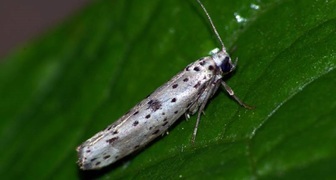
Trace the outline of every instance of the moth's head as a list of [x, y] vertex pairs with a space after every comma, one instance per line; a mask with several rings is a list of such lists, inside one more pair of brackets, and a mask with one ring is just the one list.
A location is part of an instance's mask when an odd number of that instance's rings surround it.
[[209, 53], [211, 54], [212, 58], [216, 64], [219, 69], [225, 74], [232, 72], [235, 68], [236, 67], [236, 63], [232, 63], [232, 61], [229, 55], [226, 51], [225, 49], [220, 50], [217, 48], [213, 50]]

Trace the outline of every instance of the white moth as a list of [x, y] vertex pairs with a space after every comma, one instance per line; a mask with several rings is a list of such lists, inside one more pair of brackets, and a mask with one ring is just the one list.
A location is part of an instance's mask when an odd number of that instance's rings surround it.
[[249, 108], [235, 96], [233, 91], [222, 79], [223, 75], [227, 74], [233, 71], [236, 63], [232, 63], [231, 59], [207, 11], [201, 2], [197, 0], [207, 16], [214, 31], [222, 46], [222, 50], [216, 50], [211, 53], [212, 56], [204, 57], [190, 64], [182, 71], [156, 90], [149, 96], [134, 107], [127, 113], [118, 120], [86, 141], [77, 148], [79, 157], [78, 164], [82, 170], [100, 169], [122, 158], [143, 147], [154, 139], [160, 135], [165, 133], [170, 126], [180, 117], [185, 114], [188, 119], [192, 115], [198, 112], [196, 124], [193, 134], [192, 142], [194, 142], [196, 135], [201, 114], [203, 111], [207, 102], [214, 94], [221, 84], [225, 89], [240, 105]]

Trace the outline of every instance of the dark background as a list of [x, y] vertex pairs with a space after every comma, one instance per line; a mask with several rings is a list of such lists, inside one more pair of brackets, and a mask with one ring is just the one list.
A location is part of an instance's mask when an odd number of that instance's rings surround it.
[[25, 42], [30, 40], [42, 33], [55, 26], [68, 16], [69, 16], [86, 5], [90, 0], [1, 0], [0, 3], [0, 59], [9, 54], [11, 51]]

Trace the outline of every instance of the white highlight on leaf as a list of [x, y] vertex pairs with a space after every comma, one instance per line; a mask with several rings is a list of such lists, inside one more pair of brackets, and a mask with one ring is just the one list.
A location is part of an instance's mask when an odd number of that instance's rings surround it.
[[260, 6], [256, 4], [251, 3], [253, 4], [250, 5], [250, 9], [251, 8], [255, 10], [259, 10], [260, 8]]
[[237, 22], [239, 23], [243, 23], [247, 21], [247, 19], [243, 17], [236, 12], [234, 14], [235, 17]]

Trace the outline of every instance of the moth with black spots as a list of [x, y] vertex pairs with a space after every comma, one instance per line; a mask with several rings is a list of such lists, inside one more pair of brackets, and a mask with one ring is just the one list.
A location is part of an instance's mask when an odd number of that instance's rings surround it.
[[86, 141], [77, 148], [79, 158], [78, 163], [81, 169], [86, 170], [99, 169], [117, 161], [122, 158], [143, 147], [157, 137], [165, 133], [170, 126], [179, 118], [184, 115], [188, 118], [197, 112], [197, 119], [192, 140], [194, 143], [201, 115], [208, 101], [214, 94], [221, 84], [225, 88], [228, 93], [241, 105], [247, 108], [250, 107], [246, 105], [235, 96], [233, 90], [222, 80], [223, 76], [231, 72], [235, 69], [236, 63], [233, 63], [207, 11], [201, 2], [197, 0], [200, 5], [203, 9], [214, 31], [222, 46], [221, 50], [216, 49], [212, 51], [210, 56], [201, 58], [190, 64], [183, 70], [166, 83], [160, 87], [145, 99], [139, 103], [118, 120]]

